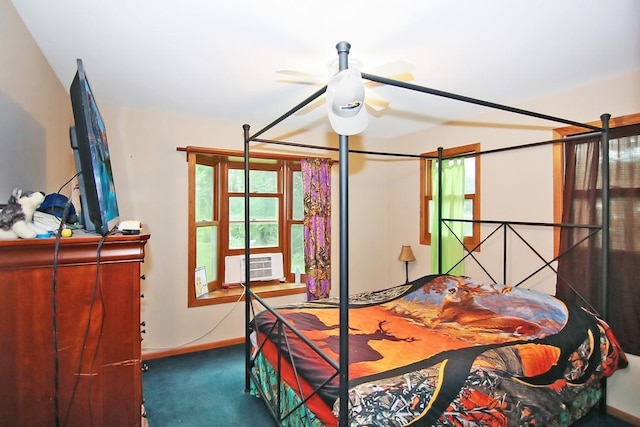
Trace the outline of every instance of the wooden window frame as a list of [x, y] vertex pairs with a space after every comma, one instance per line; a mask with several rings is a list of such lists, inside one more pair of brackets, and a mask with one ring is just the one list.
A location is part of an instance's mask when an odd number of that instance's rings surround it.
[[[240, 286], [223, 288], [220, 278], [224, 278], [224, 259], [225, 255], [243, 254], [244, 250], [228, 250], [228, 234], [229, 226], [226, 214], [228, 210], [227, 177], [232, 158], [244, 158], [243, 152], [202, 147], [181, 147], [177, 151], [185, 151], [187, 155], [188, 173], [188, 275], [187, 279], [188, 307], [195, 307], [234, 302], [244, 298], [244, 289]], [[287, 183], [293, 175], [292, 171], [301, 170], [299, 166], [300, 156], [276, 155], [262, 153], [251, 153], [251, 159], [268, 159], [276, 162], [259, 168], [278, 170], [278, 197], [280, 202], [279, 215], [279, 247], [259, 248], [252, 249], [251, 253], [263, 253], [282, 252], [285, 283], [281, 283], [277, 280], [265, 282], [252, 282], [252, 290], [262, 297], [266, 298], [305, 293], [304, 274], [300, 284], [294, 284], [294, 274], [290, 272], [290, 225], [303, 222], [290, 219], [293, 208], [293, 198], [287, 194], [293, 190], [293, 182]], [[208, 164], [216, 164], [216, 183], [214, 187], [214, 221], [218, 226], [219, 245], [217, 265], [218, 280], [208, 282], [209, 294], [196, 299], [195, 290], [196, 247], [195, 197], [196, 180], [195, 171], [197, 163]]]
[[[432, 172], [431, 168], [438, 155], [437, 151], [420, 154], [425, 157], [420, 160], [420, 243], [424, 245], [431, 245], [432, 241], [432, 237], [429, 231], [429, 203], [432, 199], [431, 177]], [[466, 194], [464, 198], [473, 200], [473, 219], [476, 220], [480, 219], [480, 187], [481, 168], [480, 155], [475, 155], [475, 194]], [[443, 158], [465, 154], [480, 153], [480, 143], [475, 143], [466, 145], [443, 149]], [[473, 223], [472, 228], [472, 236], [466, 236], [463, 240], [464, 246], [468, 250], [480, 251], [480, 223]]]

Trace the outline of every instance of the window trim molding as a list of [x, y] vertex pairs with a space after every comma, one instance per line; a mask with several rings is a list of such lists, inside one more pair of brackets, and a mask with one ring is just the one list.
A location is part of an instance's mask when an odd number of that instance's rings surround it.
[[[244, 151], [224, 149], [208, 147], [192, 146], [186, 146], [184, 147], [177, 147], [176, 150], [187, 153], [194, 153], [213, 156], [225, 157], [244, 158]], [[302, 158], [308, 156], [294, 155], [290, 155], [278, 153], [268, 153], [255, 151], [251, 151], [250, 156], [252, 158], [259, 158], [273, 160], [283, 160], [298, 161]]]

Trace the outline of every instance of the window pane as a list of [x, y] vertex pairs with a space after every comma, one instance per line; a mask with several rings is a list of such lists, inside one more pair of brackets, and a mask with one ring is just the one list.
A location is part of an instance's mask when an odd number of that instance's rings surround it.
[[196, 194], [195, 203], [195, 220], [196, 222], [213, 220], [213, 196], [214, 182], [213, 167], [206, 165], [196, 164], [196, 181], [195, 190]]
[[[250, 225], [250, 232], [251, 236], [250, 247], [255, 248], [278, 247], [278, 223], [276, 222], [269, 223], [265, 222], [257, 223], [252, 222]], [[229, 249], [241, 249], [245, 247], [244, 232], [244, 223], [230, 223], [229, 228]]]
[[[276, 220], [278, 219], [279, 209], [278, 210], [279, 199], [275, 197], [250, 197], [250, 221]], [[244, 222], [244, 197], [229, 197], [229, 215], [230, 221], [240, 221]]]
[[464, 161], [465, 169], [465, 194], [475, 194], [475, 163], [476, 157], [475, 156], [471, 157], [465, 157]]
[[217, 271], [218, 235], [217, 226], [205, 226], [196, 228], [196, 267], [204, 266], [206, 271], [207, 279], [209, 282], [217, 280]]
[[[250, 170], [250, 192], [254, 193], [269, 194], [273, 194], [278, 192], [278, 171]], [[244, 169], [230, 169], [228, 176], [228, 190], [230, 193], [237, 192], [244, 192]]]
[[293, 179], [292, 214], [292, 219], [297, 220], [303, 220], [304, 218], [303, 188], [302, 177], [302, 171], [294, 171], [292, 175], [293, 175]]
[[[463, 205], [463, 219], [473, 220], [473, 199], [465, 199]], [[463, 237], [473, 237], [473, 223], [468, 223], [464, 222], [463, 225]], [[429, 200], [429, 213], [428, 232], [432, 234], [432, 215], [434, 211], [434, 204], [433, 200]]]
[[[473, 220], [473, 199], [465, 199], [463, 209], [463, 219], [469, 220]], [[473, 234], [473, 223], [469, 223], [465, 222], [463, 225], [463, 237], [471, 237]]]
[[[636, 135], [626, 137], [622, 137], [617, 139], [611, 139], [609, 144], [610, 166], [610, 173], [614, 178], [616, 187], [623, 188], [638, 188], [640, 185], [640, 162], [637, 160], [640, 159], [640, 136]], [[598, 188], [602, 187], [600, 184], [602, 174], [598, 174]]]
[[[279, 199], [275, 197], [250, 197], [250, 228], [251, 238], [250, 247], [255, 248], [274, 247], [279, 245]], [[244, 197], [229, 197], [229, 249], [239, 249], [244, 248], [245, 244], [244, 221]]]
[[291, 273], [295, 273], [296, 266], [300, 269], [300, 272], [304, 274], [305, 270], [304, 254], [304, 250], [303, 235], [304, 228], [302, 224], [293, 224], [291, 227], [291, 240], [290, 244], [291, 250], [290, 259], [291, 263]]
[[228, 172], [228, 192], [244, 192], [244, 169], [230, 169]]

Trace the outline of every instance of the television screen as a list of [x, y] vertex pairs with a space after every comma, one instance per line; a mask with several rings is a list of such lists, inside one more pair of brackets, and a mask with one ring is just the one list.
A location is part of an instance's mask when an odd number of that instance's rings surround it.
[[71, 100], [75, 124], [70, 130], [72, 147], [75, 151], [76, 166], [79, 177], [81, 205], [81, 218], [86, 231], [94, 231], [102, 235], [108, 234], [119, 222], [119, 213], [108, 145], [106, 128], [97, 106], [83, 67], [82, 60], [77, 59], [77, 71], [70, 88]]

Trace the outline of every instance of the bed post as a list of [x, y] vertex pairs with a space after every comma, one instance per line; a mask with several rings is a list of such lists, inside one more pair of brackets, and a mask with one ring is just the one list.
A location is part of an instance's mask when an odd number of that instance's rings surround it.
[[434, 218], [434, 230], [436, 230], [437, 234], [438, 262], [438, 274], [443, 274], [443, 256], [442, 252], [443, 248], [442, 237], [442, 219], [443, 197], [442, 193], [443, 183], [443, 147], [438, 147], [438, 173], [437, 175], [438, 179], [437, 186], [438, 190], [437, 207], [437, 218]]
[[244, 137], [244, 197], [245, 219], [244, 217], [245, 233], [245, 392], [250, 392], [250, 379], [251, 359], [250, 336], [251, 332], [250, 321], [251, 302], [250, 287], [250, 246], [249, 205], [249, 139], [249, 131], [250, 127], [247, 123], [243, 125]]
[[[348, 142], [348, 136], [339, 134], [339, 198], [340, 202], [339, 207], [340, 261], [340, 290], [339, 294], [340, 302], [339, 312], [340, 324], [339, 379], [339, 427], [346, 427], [349, 423], [348, 416], [349, 402], [348, 395], [349, 365], [349, 335], [349, 308], [348, 303], [349, 299], [348, 236], [348, 161], [349, 157]], [[341, 41], [336, 46], [338, 53], [340, 71], [348, 68], [348, 58], [350, 47], [349, 42]]]
[[[610, 203], [609, 138], [609, 123], [611, 116], [610, 114], [601, 114], [602, 127], [601, 147], [602, 153], [602, 228], [602, 278], [601, 301], [601, 316], [604, 321], [608, 323], [609, 303], [608, 297], [609, 287], [608, 283], [609, 277], [610, 255]], [[600, 405], [600, 411], [605, 414], [607, 413], [607, 380], [604, 376], [601, 382], [602, 394]]]
[[610, 241], [610, 197], [609, 192], [610, 188], [609, 163], [609, 126], [610, 114], [601, 114], [602, 126], [602, 200], [603, 205], [602, 218], [602, 278], [603, 286], [601, 300], [601, 313], [603, 320], [608, 321], [608, 283], [609, 273]]

